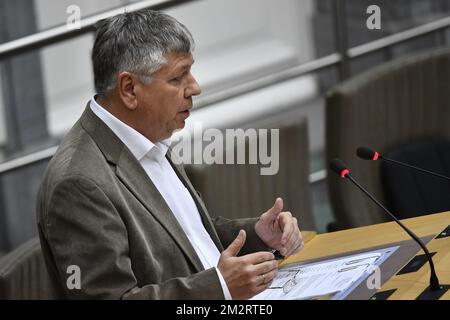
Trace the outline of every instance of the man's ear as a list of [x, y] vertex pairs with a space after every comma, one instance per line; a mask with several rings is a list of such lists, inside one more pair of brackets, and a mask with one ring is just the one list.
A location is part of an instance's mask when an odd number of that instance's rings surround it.
[[133, 110], [137, 108], [137, 97], [135, 93], [135, 87], [137, 79], [134, 75], [128, 72], [121, 72], [118, 76], [117, 81], [117, 85], [119, 96], [124, 104], [128, 109]]

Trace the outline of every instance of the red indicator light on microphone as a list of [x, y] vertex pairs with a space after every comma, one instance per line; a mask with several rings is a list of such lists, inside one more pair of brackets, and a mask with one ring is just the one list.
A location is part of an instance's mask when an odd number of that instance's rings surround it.
[[342, 179], [343, 177], [344, 179], [345, 175], [349, 174], [349, 170], [347, 169], [343, 169], [345, 170], [342, 170], [340, 176], [341, 174]]
[[377, 160], [379, 157], [379, 153], [377, 152], [375, 152], [372, 160]]

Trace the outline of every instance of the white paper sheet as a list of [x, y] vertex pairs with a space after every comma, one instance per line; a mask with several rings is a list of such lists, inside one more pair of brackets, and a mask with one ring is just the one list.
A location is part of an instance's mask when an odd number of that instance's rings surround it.
[[352, 291], [345, 293], [350, 289], [352, 289], [374, 271], [374, 267], [378, 266], [388, 258], [398, 247], [398, 246], [343, 257], [314, 263], [290, 265], [280, 269], [278, 275], [273, 281], [269, 288], [251, 299], [264, 300], [297, 299], [308, 299], [326, 296], [329, 298], [336, 296], [343, 298]]

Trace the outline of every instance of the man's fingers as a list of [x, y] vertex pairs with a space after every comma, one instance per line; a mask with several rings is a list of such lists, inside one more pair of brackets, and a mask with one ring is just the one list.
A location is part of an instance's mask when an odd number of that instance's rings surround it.
[[292, 255], [298, 253], [302, 250], [304, 245], [302, 236], [301, 235], [300, 231], [298, 231], [298, 235], [295, 239], [290, 248], [288, 249], [289, 253], [288, 255]]
[[239, 252], [243, 246], [245, 242], [246, 238], [246, 233], [245, 231], [241, 229], [238, 235], [228, 247], [224, 250], [223, 254], [224, 254], [231, 257], [232, 256], [237, 256]]
[[278, 268], [277, 268], [265, 274], [265, 282], [268, 284], [270, 284], [277, 275], [278, 273]]
[[296, 225], [297, 224], [292, 223], [293, 225], [293, 229], [290, 235], [288, 240], [287, 240], [285, 245], [283, 246], [286, 251], [285, 256], [289, 256], [293, 251], [295, 244], [295, 243], [300, 237], [300, 233]]
[[278, 197], [279, 198], [276, 198], [275, 202], [272, 208], [271, 208], [266, 212], [273, 216], [276, 217], [283, 209], [283, 202], [282, 198]]
[[271, 283], [278, 273], [278, 269], [274, 269], [274, 270], [264, 274], [264, 276], [260, 275], [258, 276], [259, 280], [257, 280], [259, 284], [258, 285], [256, 289], [257, 293], [259, 293], [263, 291], [270, 286]]
[[295, 246], [295, 242], [299, 239], [303, 239], [302, 238], [298, 225], [297, 220], [296, 218], [293, 218], [292, 223], [293, 229], [289, 239], [286, 244], [285, 246], [288, 252], [288, 256], [292, 252]]
[[276, 269], [278, 269], [278, 262], [275, 260], [271, 260], [273, 261], [266, 261], [262, 263], [254, 265], [250, 269], [252, 274], [256, 276], [259, 275], [266, 274]]
[[245, 255], [241, 257], [246, 260], [247, 263], [255, 265], [258, 264], [268, 261], [274, 260], [275, 258], [274, 254], [270, 252], [262, 251], [261, 252], [257, 252]]
[[280, 216], [279, 221], [280, 227], [283, 232], [280, 241], [281, 247], [285, 247], [294, 230], [294, 224], [292, 223], [293, 217], [292, 219], [292, 214], [289, 212], [283, 212]]
[[304, 245], [303, 239], [301, 238], [302, 237], [298, 238], [292, 247], [292, 249], [289, 255], [293, 255], [298, 253], [303, 249]]
[[286, 244], [293, 231], [294, 227], [293, 223], [292, 222], [292, 215], [288, 212], [283, 212], [283, 214], [280, 218], [280, 226], [283, 231], [283, 233], [281, 239], [281, 244], [284, 245]]

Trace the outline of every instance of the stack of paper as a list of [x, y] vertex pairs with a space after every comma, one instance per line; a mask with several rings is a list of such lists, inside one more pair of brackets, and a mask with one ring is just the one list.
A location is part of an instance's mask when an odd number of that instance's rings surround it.
[[326, 296], [330, 298], [337, 293], [346, 291], [354, 284], [358, 281], [365, 278], [374, 271], [375, 266], [380, 264], [380, 260], [385, 260], [395, 249], [390, 247], [389, 250], [385, 249], [343, 257], [330, 260], [307, 264], [290, 266], [280, 269], [278, 274], [268, 289], [257, 295], [253, 299], [271, 300], [288, 299], [309, 299]]

